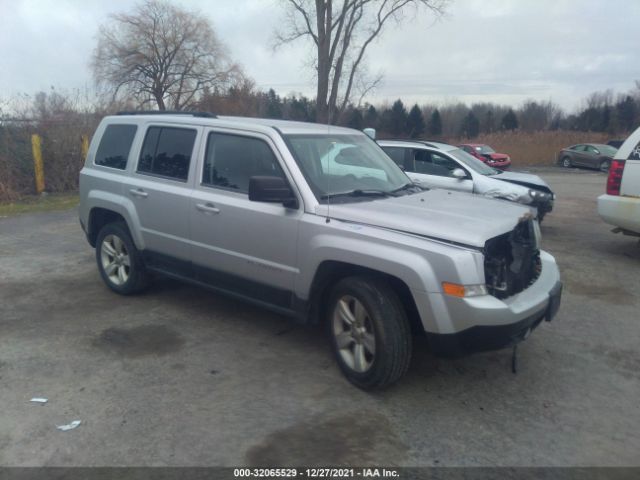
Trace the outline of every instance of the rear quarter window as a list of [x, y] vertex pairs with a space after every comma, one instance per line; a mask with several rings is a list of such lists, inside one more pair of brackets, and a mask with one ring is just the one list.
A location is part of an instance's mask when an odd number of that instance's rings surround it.
[[105, 130], [100, 141], [94, 160], [95, 165], [103, 166], [122, 170], [126, 169], [128, 159], [131, 148], [137, 129], [137, 125], [108, 125]]

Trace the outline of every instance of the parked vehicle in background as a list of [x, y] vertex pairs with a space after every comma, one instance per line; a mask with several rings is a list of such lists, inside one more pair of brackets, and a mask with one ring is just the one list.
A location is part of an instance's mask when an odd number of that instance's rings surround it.
[[604, 221], [616, 227], [613, 232], [631, 235], [640, 236], [640, 128], [638, 128], [624, 143], [616, 153], [611, 164], [605, 193], [598, 198], [598, 213]]
[[612, 160], [617, 151], [617, 149], [609, 145], [601, 144], [577, 144], [560, 151], [558, 158], [561, 165], [566, 168], [575, 167], [579, 166], [597, 169], [605, 172], [608, 171]]
[[617, 149], [618, 149], [621, 147], [625, 140], [611, 140], [607, 142], [607, 146], [608, 145]]
[[555, 196], [548, 185], [538, 176], [524, 173], [506, 172], [493, 168], [458, 147], [437, 142], [381, 140], [377, 143], [405, 172], [412, 180], [425, 186], [463, 191], [516, 202], [536, 208], [539, 222], [553, 209]]
[[508, 169], [511, 164], [511, 158], [506, 154], [498, 153], [489, 146], [485, 144], [462, 144], [458, 146], [466, 152], [490, 166], [497, 169], [504, 170]]
[[145, 288], [151, 271], [164, 274], [263, 306], [305, 322], [321, 324], [327, 329], [338, 365], [349, 381], [363, 389], [383, 388], [397, 381], [409, 369], [414, 335], [425, 335], [434, 353], [456, 355], [512, 346], [525, 339], [543, 320], [551, 321], [559, 309], [562, 286], [555, 258], [540, 249], [541, 231], [529, 208], [516, 204], [438, 189], [427, 190], [416, 185], [370, 138], [353, 129], [283, 120], [160, 113], [152, 114], [127, 114], [105, 117], [96, 130], [80, 178], [80, 223], [95, 253], [97, 268], [107, 287], [124, 296]]

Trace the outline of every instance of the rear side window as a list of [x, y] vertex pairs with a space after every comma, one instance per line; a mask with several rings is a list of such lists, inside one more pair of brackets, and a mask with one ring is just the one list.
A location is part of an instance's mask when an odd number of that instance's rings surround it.
[[108, 125], [105, 130], [100, 141], [94, 162], [97, 165], [124, 170], [126, 167], [129, 154], [137, 129], [137, 125]]
[[202, 178], [202, 184], [212, 186], [235, 190], [244, 193], [248, 193], [249, 179], [253, 176], [274, 176], [285, 178], [283, 173], [273, 152], [267, 143], [259, 139], [234, 135], [217, 133], [210, 133], [208, 138]]
[[151, 127], [147, 130], [138, 165], [138, 172], [150, 174], [182, 181], [187, 180], [196, 134], [196, 130], [170, 127]]

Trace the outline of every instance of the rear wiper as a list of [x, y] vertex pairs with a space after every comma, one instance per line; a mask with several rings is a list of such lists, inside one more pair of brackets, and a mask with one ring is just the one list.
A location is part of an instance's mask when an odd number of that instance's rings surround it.
[[347, 196], [348, 197], [360, 197], [369, 196], [390, 197], [394, 197], [398, 196], [393, 191], [389, 191], [370, 189], [356, 189], [351, 191], [338, 193], [326, 194], [320, 197], [323, 201], [324, 200], [331, 198]]

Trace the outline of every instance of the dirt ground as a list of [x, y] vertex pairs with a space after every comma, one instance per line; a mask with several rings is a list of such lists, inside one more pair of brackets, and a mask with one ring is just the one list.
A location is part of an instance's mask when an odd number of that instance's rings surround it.
[[[554, 322], [542, 324], [519, 349], [520, 370], [516, 376], [510, 370], [511, 351], [492, 352], [455, 360], [434, 359], [419, 341], [409, 374], [394, 388], [374, 395], [357, 390], [340, 375], [321, 330], [292, 323], [284, 318], [195, 287], [168, 280], [159, 281], [144, 295], [122, 298], [103, 286], [74, 211], [26, 215], [0, 220], [0, 466], [105, 466], [112, 465], [183, 466], [294, 465], [501, 466], [627, 466], [640, 464], [640, 247], [637, 239], [614, 234], [596, 215], [596, 197], [604, 191], [606, 178], [600, 173], [550, 168], [538, 171], [558, 194], [556, 208], [542, 224], [543, 247], [557, 257], [565, 284], [563, 304]], [[55, 427], [79, 419], [79, 428], [62, 433]], [[36, 396], [49, 398], [46, 406], [28, 402]]]

